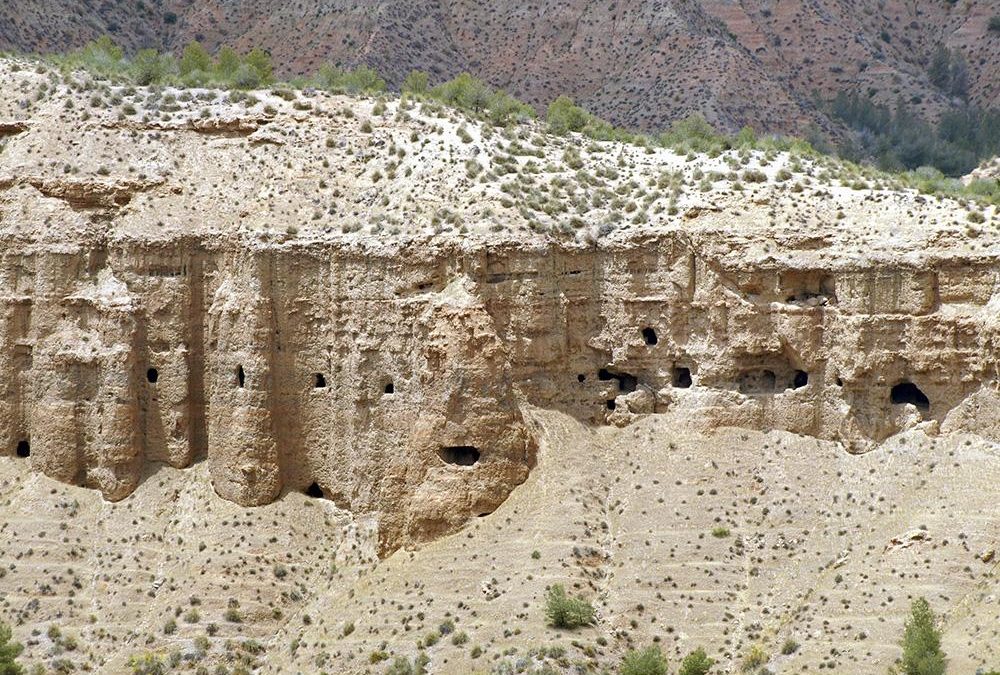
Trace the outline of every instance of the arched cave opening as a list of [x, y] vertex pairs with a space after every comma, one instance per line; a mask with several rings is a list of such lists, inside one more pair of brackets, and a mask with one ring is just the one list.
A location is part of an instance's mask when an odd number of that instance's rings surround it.
[[383, 392], [386, 395], [393, 395], [395, 392], [394, 383], [391, 381], [384, 385]]
[[672, 381], [674, 387], [681, 388], [689, 388], [693, 385], [690, 369], [686, 367], [675, 366], [673, 369]]
[[584, 374], [578, 374], [577, 377], [577, 381], [581, 383], [585, 382], [586, 380], [586, 375]]
[[316, 373], [315, 376], [314, 387], [318, 389], [325, 388], [327, 387], [327, 383], [324, 374], [320, 373]]
[[157, 383], [158, 379], [158, 369], [150, 367], [147, 371], [146, 376], [149, 383], [153, 384]]
[[797, 389], [805, 387], [808, 385], [809, 377], [808, 372], [800, 370], [796, 370], [793, 379], [792, 385], [793, 389]]
[[324, 494], [322, 488], [315, 481], [306, 489], [305, 493], [308, 497], [315, 498], [323, 498]]
[[443, 461], [449, 464], [461, 466], [471, 466], [477, 463], [480, 458], [480, 452], [475, 446], [444, 446], [439, 449], [438, 454]]
[[612, 411], [616, 409], [616, 400], [614, 399], [610, 399], [606, 400], [606, 408], [610, 411]]
[[239, 388], [244, 388], [245, 384], [245, 372], [243, 366], [239, 365], [237, 369], [237, 383]]
[[658, 339], [655, 330], [651, 327], [646, 327], [642, 329], [642, 333], [645, 344], [649, 346], [657, 345]]
[[892, 404], [914, 404], [918, 409], [925, 410], [929, 410], [930, 406], [930, 402], [928, 398], [916, 385], [911, 382], [902, 382], [892, 387], [890, 395]]
[[25, 439], [19, 441], [16, 447], [16, 456], [20, 458], [28, 458], [30, 455], [30, 445], [29, 441]]

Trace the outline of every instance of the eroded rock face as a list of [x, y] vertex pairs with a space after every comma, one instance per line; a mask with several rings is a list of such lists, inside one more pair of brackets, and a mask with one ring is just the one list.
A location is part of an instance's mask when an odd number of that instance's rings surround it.
[[[102, 111], [83, 117], [75, 88], [46, 85], [41, 110], [30, 115], [0, 98], [0, 113], [27, 118], [3, 144], [0, 171], [0, 450], [59, 480], [98, 489], [109, 499], [124, 499], [160, 463], [181, 467], [205, 460], [219, 496], [246, 506], [267, 504], [289, 491], [303, 491], [377, 520], [382, 552], [455, 530], [472, 517], [492, 512], [529, 475], [537, 445], [521, 414], [526, 404], [561, 411], [592, 425], [628, 425], [641, 416], [672, 410], [697, 428], [779, 429], [840, 442], [850, 452], [863, 452], [899, 431], [920, 425], [928, 434], [969, 431], [1000, 439], [998, 378], [1000, 238], [996, 208], [929, 199], [905, 190], [856, 190], [828, 186], [830, 166], [807, 156], [687, 158], [667, 150], [595, 143], [576, 158], [575, 139], [545, 138], [527, 155], [515, 144], [542, 131], [529, 125], [503, 134], [390, 101], [379, 116], [373, 103], [314, 93], [292, 103], [265, 91], [241, 103], [222, 99], [205, 108], [192, 96], [172, 116]], [[41, 73], [0, 70], [0, 82], [40, 87]], [[729, 166], [747, 166], [767, 178], [742, 185]], [[547, 187], [542, 191], [511, 189], [513, 180]], [[85, 131], [64, 143], [71, 122]], [[583, 213], [567, 223], [561, 208]]]
[[210, 251], [201, 245], [163, 250], [131, 245], [74, 254], [6, 254], [4, 284], [5, 449], [29, 439], [32, 464], [53, 478], [97, 488], [112, 500], [129, 495], [151, 461], [183, 466], [206, 455], [218, 495], [245, 505], [269, 504], [287, 490], [318, 491], [344, 508], [379, 515], [383, 548], [438, 535], [497, 507], [533, 466], [535, 446], [519, 412], [519, 400], [566, 411], [592, 424], [627, 424], [637, 415], [678, 408], [700, 427], [777, 428], [842, 442], [855, 452], [915, 424], [990, 432], [978, 420], [997, 411], [994, 266], [795, 269], [728, 268], [676, 237], [662, 236], [604, 248], [424, 246], [390, 253], [338, 247]]

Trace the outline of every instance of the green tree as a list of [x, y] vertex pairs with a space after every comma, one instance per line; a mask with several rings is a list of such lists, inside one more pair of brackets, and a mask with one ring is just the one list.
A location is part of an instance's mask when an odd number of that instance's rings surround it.
[[253, 70], [262, 86], [273, 82], [273, 68], [270, 55], [266, 52], [256, 47], [248, 53], [244, 59], [244, 64]]
[[904, 675], [942, 675], [945, 671], [945, 655], [941, 649], [941, 635], [935, 624], [935, 617], [926, 599], [919, 598], [911, 604], [911, 614], [906, 623], [902, 644], [903, 652], [901, 667]]
[[951, 55], [949, 50], [944, 45], [939, 44], [936, 48], [932, 56], [928, 69], [928, 75], [931, 82], [938, 88], [944, 90], [948, 90], [951, 64]]
[[386, 82], [376, 71], [367, 66], [359, 66], [358, 68], [345, 72], [341, 80], [341, 88], [348, 93], [355, 94], [365, 92], [381, 92], [386, 90]]
[[170, 70], [170, 59], [159, 54], [155, 49], [145, 49], [138, 52], [132, 62], [131, 67], [135, 83], [141, 86], [160, 83]]
[[485, 109], [489, 102], [491, 91], [487, 85], [467, 72], [463, 72], [459, 76], [440, 85], [433, 90], [433, 95], [440, 100], [450, 105], [477, 113]]
[[179, 73], [182, 77], [197, 71], [208, 73], [211, 69], [212, 63], [211, 57], [205, 48], [197, 41], [192, 41], [185, 47], [178, 65]]
[[678, 675], [707, 675], [716, 661], [708, 657], [704, 649], [699, 647], [683, 659]]
[[429, 90], [429, 75], [426, 71], [412, 70], [407, 76], [403, 83], [402, 88], [403, 92], [422, 96], [427, 94]]
[[0, 675], [20, 675], [24, 672], [23, 667], [16, 662], [18, 656], [23, 652], [23, 646], [12, 639], [12, 632], [9, 626], [0, 621]]
[[642, 650], [631, 650], [626, 654], [619, 670], [620, 675], [666, 675], [668, 671], [668, 664], [667, 660], [658, 647], [654, 645]]
[[223, 46], [218, 51], [215, 69], [218, 76], [225, 80], [229, 80], [234, 77], [240, 65], [240, 57], [231, 47]]
[[550, 625], [559, 628], [566, 628], [570, 629], [594, 623], [595, 619], [595, 610], [590, 604], [581, 598], [568, 596], [563, 586], [559, 584], [553, 584], [547, 592], [545, 614]]
[[569, 132], [581, 132], [591, 119], [591, 115], [584, 109], [576, 105], [572, 99], [563, 95], [557, 98], [548, 106], [546, 118], [549, 129], [552, 133], [563, 135]]

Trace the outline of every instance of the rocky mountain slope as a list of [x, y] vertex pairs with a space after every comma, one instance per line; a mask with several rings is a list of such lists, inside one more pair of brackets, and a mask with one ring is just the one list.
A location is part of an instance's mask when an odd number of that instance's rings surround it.
[[269, 0], [191, 2], [186, 0], [127, 3], [21, 0], [0, 5], [0, 49], [63, 51], [107, 33], [132, 49], [147, 46], [176, 51], [196, 37], [212, 48], [225, 43], [244, 49], [262, 45], [289, 74], [309, 72], [326, 62], [373, 65], [398, 86], [411, 68], [429, 70], [438, 82], [467, 70], [541, 107], [561, 92], [572, 96], [594, 112], [621, 125], [649, 130], [661, 129], [697, 110], [720, 127], [732, 130], [748, 124], [761, 131], [803, 135], [810, 125], [831, 126], [815, 104], [815, 94], [828, 101], [841, 91], [872, 93], [876, 102], [893, 105], [900, 97], [932, 121], [949, 103], [949, 95], [931, 84], [927, 70], [933, 51], [940, 43], [960, 53], [968, 64], [970, 100], [983, 107], [1000, 107], [1000, 32], [987, 28], [998, 7], [988, 0], [909, 2], [901, 0], [815, 0], [803, 3], [756, 0], [636, 0], [611, 4], [578, 0], [533, 3], [469, 2], [462, 0], [389, 0], [280, 3]]
[[[430, 673], [498, 672], [545, 663], [558, 670], [614, 668], [625, 650], [657, 640], [673, 659], [700, 645], [733, 672], [757, 644], [773, 671], [884, 672], [894, 658], [909, 600], [925, 595], [944, 619], [945, 646], [958, 673], [996, 663], [998, 518], [1000, 237], [998, 208], [903, 190], [891, 178], [802, 152], [749, 147], [709, 156], [547, 134], [537, 122], [496, 129], [433, 102], [357, 99], [310, 91], [232, 92], [114, 85], [23, 60], [0, 66], [0, 165], [0, 387], [0, 617], [13, 625], [30, 661], [122, 673], [133, 656], [188, 669], [350, 673], [383, 672], [394, 658], [430, 658]], [[541, 597], [553, 582], [586, 596], [599, 610], [597, 624], [570, 633], [546, 626]]]

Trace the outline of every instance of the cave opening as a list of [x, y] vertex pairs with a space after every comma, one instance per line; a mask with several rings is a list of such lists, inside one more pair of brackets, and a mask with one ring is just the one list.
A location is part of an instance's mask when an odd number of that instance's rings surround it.
[[239, 388], [244, 388], [245, 384], [245, 372], [243, 366], [239, 365], [237, 369], [237, 383]]
[[918, 409], [925, 410], [929, 410], [930, 406], [930, 402], [928, 398], [916, 385], [911, 382], [902, 382], [892, 387], [890, 396], [892, 404], [914, 404]]
[[606, 408], [610, 411], [612, 411], [616, 409], [616, 400], [614, 399], [610, 399], [606, 400]]
[[801, 370], [796, 370], [793, 379], [793, 384], [792, 382], [793, 389], [797, 389], [802, 388], [807, 386], [809, 378], [808, 372]]
[[315, 378], [314, 387], [318, 389], [325, 388], [327, 387], [327, 383], [324, 374], [320, 373], [316, 373]]
[[146, 376], [149, 383], [153, 384], [157, 383], [158, 379], [158, 369], [150, 367], [147, 371]]
[[481, 453], [476, 447], [463, 445], [461, 446], [442, 446], [438, 452], [439, 457], [445, 462], [449, 464], [461, 466], [471, 466], [475, 464], [479, 461]]
[[315, 481], [306, 489], [305, 493], [308, 497], [315, 498], [322, 498], [325, 496], [323, 491], [321, 487]]
[[393, 395], [395, 392], [394, 383], [391, 381], [384, 385], [383, 392], [386, 395]]
[[577, 377], [577, 381], [581, 383], [585, 382], [586, 378], [586, 374], [578, 374]]
[[16, 447], [16, 456], [20, 458], [28, 458], [30, 455], [30, 444], [28, 440], [20, 440]]
[[630, 393], [636, 391], [638, 384], [638, 380], [636, 376], [626, 373], [615, 373], [605, 369], [600, 369], [598, 373], [598, 379], [602, 381], [609, 381], [613, 379], [617, 381], [619, 391], [626, 393]]
[[657, 345], [658, 339], [655, 330], [651, 327], [646, 327], [642, 329], [642, 333], [645, 344], [649, 346]]
[[675, 366], [673, 370], [673, 375], [672, 379], [674, 387], [681, 388], [690, 388], [693, 383], [690, 370], [688, 367], [681, 367]]

